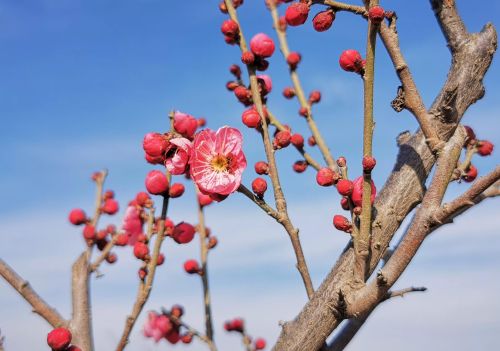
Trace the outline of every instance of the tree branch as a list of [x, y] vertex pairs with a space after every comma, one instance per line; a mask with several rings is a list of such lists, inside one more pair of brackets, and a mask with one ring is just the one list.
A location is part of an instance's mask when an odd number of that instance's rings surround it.
[[41, 298], [31, 286], [29, 282], [25, 280], [20, 276], [4, 261], [0, 257], [0, 275], [33, 307], [33, 312], [39, 315], [49, 323], [53, 328], [64, 326], [66, 326], [68, 322], [62, 317], [56, 309], [52, 307]]

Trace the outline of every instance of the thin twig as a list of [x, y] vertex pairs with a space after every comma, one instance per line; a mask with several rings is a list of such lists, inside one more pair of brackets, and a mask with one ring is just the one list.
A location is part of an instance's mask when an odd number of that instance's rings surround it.
[[[203, 287], [205, 319], [206, 336], [213, 344], [214, 340], [214, 335], [212, 318], [211, 307], [211, 301], [209, 285], [208, 274], [208, 265], [207, 261], [209, 248], [207, 242], [207, 234], [205, 225], [205, 221], [203, 207], [198, 201], [196, 201], [198, 205], [198, 230], [200, 238], [200, 247], [201, 269], [201, 278]], [[195, 185], [196, 194], [198, 195], [199, 191], [198, 187]]]
[[270, 205], [267, 204], [263, 198], [258, 197], [252, 192], [242, 184], [241, 184], [237, 191], [244, 195], [256, 204], [265, 212], [270, 216], [278, 221], [280, 220], [280, 217], [277, 211], [273, 209]]
[[[336, 163], [313, 118], [310, 104], [306, 98], [296, 69], [290, 69], [290, 76], [294, 86], [295, 92], [301, 107], [307, 111], [306, 120], [311, 131], [327, 165], [333, 170], [337, 169]], [[277, 34], [281, 51], [286, 61], [290, 51], [286, 37], [286, 32], [281, 27], [279, 23], [279, 17], [275, 2], [273, 1], [269, 1], [269, 6], [273, 20], [274, 28]]]
[[124, 349], [128, 343], [129, 336], [136, 321], [150, 295], [157, 265], [157, 261], [164, 238], [165, 226], [165, 222], [169, 200], [169, 196], [165, 195], [163, 198], [162, 210], [152, 256], [147, 265], [147, 274], [145, 282], [140, 283], [136, 299], [131, 314], [127, 317], [125, 327], [116, 350], [120, 351]]
[[111, 239], [106, 245], [102, 251], [100, 255], [89, 267], [89, 273], [92, 273], [96, 271], [99, 267], [101, 263], [105, 260], [112, 249], [115, 245], [117, 235], [115, 234], [116, 235], [112, 235]]
[[[307, 163], [312, 167], [317, 170], [318, 170], [322, 167], [321, 166], [310, 154], [305, 151], [303, 147], [301, 147], [294, 145], [297, 150], [304, 158]], [[270, 123], [270, 124], [275, 126], [278, 130], [283, 131], [287, 130], [286, 128], [269, 109], [270, 108], [267, 108], [267, 112], [269, 117]]]
[[425, 287], [409, 287], [407, 288], [393, 291], [389, 291], [384, 299], [385, 300], [387, 300], [396, 297], [404, 297], [407, 293], [416, 292], [423, 292], [427, 291], [427, 288]]
[[[289, 235], [295, 254], [297, 261], [296, 266], [302, 278], [308, 297], [312, 297], [314, 290], [299, 238], [299, 231], [293, 225], [288, 215], [286, 201], [281, 186], [273, 148], [271, 142], [258, 85], [255, 68], [253, 65], [247, 65], [253, 102], [261, 118], [261, 134], [267, 159], [269, 166], [269, 173], [274, 191], [276, 207], [280, 217], [279, 221], [283, 226]], [[231, 19], [239, 25], [240, 31], [240, 36], [239, 45], [242, 53], [248, 50], [245, 38], [234, 7], [231, 0], [224, 0]]]
[[42, 299], [31, 286], [29, 282], [25, 280], [20, 276], [4, 261], [0, 257], [0, 275], [33, 307], [33, 312], [39, 315], [55, 328], [67, 325], [68, 322], [60, 315], [58, 311]]

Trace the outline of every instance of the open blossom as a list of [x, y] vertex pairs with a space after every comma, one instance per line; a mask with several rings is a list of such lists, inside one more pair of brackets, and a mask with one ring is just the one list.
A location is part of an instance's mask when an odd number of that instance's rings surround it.
[[216, 132], [209, 129], [204, 130], [195, 137], [192, 150], [190, 164], [190, 171], [191, 177], [203, 193], [209, 194], [228, 195], [237, 190], [241, 183], [242, 174], [247, 164], [245, 156], [242, 150], [242, 135], [237, 129], [226, 126], [221, 128]]
[[170, 144], [176, 147], [175, 152], [172, 157], [168, 157], [165, 164], [167, 168], [172, 175], [179, 175], [185, 173], [189, 160], [189, 156], [191, 151], [192, 145], [191, 141], [185, 138], [174, 138], [170, 140]]

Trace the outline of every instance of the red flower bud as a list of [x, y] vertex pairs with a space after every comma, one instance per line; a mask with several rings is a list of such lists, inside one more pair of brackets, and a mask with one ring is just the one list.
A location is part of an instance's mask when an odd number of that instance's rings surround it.
[[464, 146], [466, 146], [471, 143], [475, 141], [476, 140], [476, 136], [475, 133], [472, 128], [468, 126], [464, 126], [465, 129], [467, 134], [467, 138]]
[[285, 32], [287, 28], [287, 22], [285, 16], [281, 16], [279, 19], [279, 30], [283, 32]]
[[373, 23], [378, 24], [382, 22], [385, 16], [385, 11], [382, 7], [378, 6], [375, 6], [371, 8], [370, 7], [368, 17]]
[[47, 344], [55, 351], [62, 351], [66, 349], [71, 342], [72, 338], [72, 334], [68, 329], [64, 328], [57, 328], [48, 333], [47, 338]]
[[165, 261], [165, 257], [164, 254], [160, 253], [157, 258], [157, 266], [161, 266], [164, 262]]
[[320, 12], [314, 17], [313, 22], [313, 26], [316, 31], [321, 32], [328, 30], [332, 25], [335, 18], [335, 12], [330, 9], [325, 11]]
[[145, 184], [146, 188], [148, 192], [154, 195], [160, 195], [168, 191], [169, 187], [169, 183], [166, 175], [162, 172], [157, 170], [153, 170], [148, 173], [146, 177]]
[[71, 224], [72, 223], [74, 225], [79, 225], [84, 224], [87, 220], [87, 218], [85, 212], [81, 209], [72, 209], [68, 217]]
[[138, 205], [143, 207], [147, 205], [147, 204], [151, 202], [151, 199], [149, 195], [145, 192], [140, 192], [136, 195], [136, 199], [135, 199]]
[[242, 86], [237, 86], [239, 87], [235, 88], [234, 93], [235, 95], [239, 101], [245, 104], [249, 102], [251, 99], [251, 93], [246, 87]]
[[[361, 177], [356, 178], [353, 183], [353, 189], [352, 193], [351, 198], [355, 206], [362, 206], [363, 181], [363, 176], [359, 176]], [[371, 203], [373, 204], [374, 201], [376, 196], [376, 188], [372, 179], [371, 184]]]
[[144, 280], [146, 278], [147, 274], [147, 269], [145, 268], [140, 268], [138, 271], [139, 278], [142, 280]]
[[245, 64], [249, 65], [254, 63], [255, 61], [255, 55], [250, 51], [244, 51], [241, 57], [241, 61]]
[[321, 98], [321, 92], [316, 90], [310, 93], [309, 100], [310, 104], [312, 104], [320, 102]]
[[242, 117], [242, 121], [247, 127], [251, 128], [255, 128], [260, 125], [261, 121], [261, 118], [257, 110], [253, 107], [251, 107], [243, 112]]
[[120, 234], [116, 236], [115, 242], [115, 246], [125, 246], [128, 244], [129, 238], [127, 234]]
[[198, 123], [196, 119], [192, 116], [181, 112], [176, 112], [174, 115], [174, 129], [188, 139], [192, 138], [198, 127]]
[[202, 117], [201, 117], [197, 119], [198, 127], [204, 127], [206, 124], [206, 119]]
[[149, 133], [144, 136], [143, 142], [143, 148], [147, 155], [153, 158], [163, 157], [168, 147], [169, 143], [165, 137], [166, 136], [159, 133]]
[[147, 245], [141, 242], [136, 242], [133, 250], [135, 257], [141, 260], [145, 260], [149, 254], [149, 249]]
[[341, 231], [347, 232], [348, 233], [352, 232], [352, 225], [349, 220], [345, 217], [341, 215], [335, 215], [333, 218], [333, 224], [335, 228]]
[[475, 180], [477, 178], [478, 172], [477, 168], [471, 164], [468, 169], [466, 174], [463, 176], [463, 180], [466, 182], [471, 182]]
[[346, 71], [360, 73], [364, 68], [363, 60], [359, 52], [355, 50], [345, 50], [341, 55], [339, 61], [340, 67]]
[[491, 155], [492, 151], [493, 153], [494, 146], [491, 142], [486, 140], [479, 141], [477, 149], [478, 154], [482, 156], [486, 156]]
[[304, 160], [297, 160], [293, 165], [293, 170], [298, 173], [302, 173], [307, 169], [308, 165], [308, 163]]
[[258, 161], [260, 162], [256, 162], [254, 168], [255, 168], [255, 172], [260, 175], [267, 174], [268, 174], [269, 169], [269, 165], [266, 162], [262, 161]]
[[83, 237], [88, 240], [92, 240], [95, 239], [96, 235], [95, 227], [90, 224], [86, 224], [83, 230]]
[[265, 339], [261, 338], [257, 338], [259, 339], [256, 339], [254, 344], [255, 346], [255, 350], [261, 350], [265, 349], [266, 345], [266, 343]]
[[308, 145], [310, 146], [314, 146], [316, 145], [316, 141], [314, 137], [315, 136], [310, 136], [308, 139]]
[[349, 196], [352, 194], [353, 190], [353, 182], [349, 181], [351, 180], [344, 179], [342, 179], [337, 182], [337, 190], [339, 193], [340, 194], [344, 196]]
[[302, 149], [304, 145], [304, 139], [302, 135], [297, 133], [291, 136], [291, 143], [296, 147]]
[[376, 164], [376, 159], [370, 156], [364, 156], [362, 161], [363, 171], [367, 173], [371, 172], [375, 166]]
[[184, 269], [187, 273], [191, 274], [195, 274], [199, 273], [200, 269], [200, 268], [197, 261], [195, 260], [186, 260], [184, 264]]
[[267, 183], [265, 179], [261, 178], [256, 178], [252, 183], [252, 189], [255, 194], [259, 197], [263, 197], [265, 192], [267, 189]]
[[229, 71], [230, 69], [231, 74], [233, 74], [236, 78], [240, 78], [241, 76], [241, 69], [238, 65], [234, 64], [232, 66], [231, 64]]
[[344, 196], [341, 200], [341, 205], [342, 209], [346, 210], [350, 210], [348, 199], [345, 197]]
[[169, 190], [169, 196], [172, 198], [177, 198], [183, 195], [185, 188], [183, 184], [181, 183], [173, 183]]
[[307, 19], [309, 11], [309, 6], [304, 3], [300, 2], [298, 3], [294, 3], [288, 6], [285, 13], [285, 18], [288, 25], [294, 26], [298, 26], [304, 24]]
[[232, 19], [228, 19], [223, 22], [221, 26], [221, 31], [225, 36], [234, 37], [239, 34], [239, 25], [234, 21]]
[[181, 222], [175, 226], [172, 234], [172, 238], [179, 244], [185, 244], [191, 242], [194, 237], [195, 233], [195, 228], [190, 224], [185, 222]]
[[193, 338], [192, 334], [188, 334], [190, 333], [186, 334], [185, 334], [181, 336], [181, 339], [182, 343], [186, 344], [190, 344], [192, 342]]
[[289, 66], [291, 70], [295, 70], [301, 60], [301, 55], [297, 52], [290, 52], [286, 59]]
[[304, 107], [300, 107], [299, 111], [299, 115], [301, 115], [303, 117], [307, 117], [308, 115], [308, 108]]
[[119, 205], [117, 201], [111, 198], [110, 198], [106, 200], [105, 200], [104, 204], [101, 209], [103, 213], [105, 213], [109, 215], [112, 215], [117, 213], [119, 209]]
[[275, 136], [273, 141], [273, 145], [275, 149], [279, 149], [287, 147], [290, 144], [291, 140], [291, 135], [289, 131], [287, 130], [282, 130], [284, 131], [279, 131]]
[[114, 191], [110, 190], [106, 190], [103, 196], [104, 201], [105, 200], [109, 199], [113, 199], [115, 196], [115, 195]]
[[218, 243], [218, 239], [214, 236], [213, 236], [211, 237], [210, 237], [208, 241], [208, 245], [207, 245], [209, 249], [211, 249], [215, 248]]
[[288, 99], [292, 99], [295, 95], [295, 91], [294, 89], [290, 87], [285, 87], [283, 91], [283, 96]]
[[239, 83], [235, 81], [230, 81], [226, 83], [226, 89], [230, 91], [234, 91], [239, 85]]
[[110, 264], [112, 264], [116, 262], [118, 258], [116, 254], [114, 253], [109, 253], [106, 257], [106, 261]]
[[256, 55], [264, 58], [269, 57], [274, 53], [275, 47], [274, 41], [270, 37], [263, 33], [256, 34], [251, 40], [250, 45], [251, 51]]
[[171, 311], [170, 313], [174, 316], [178, 318], [182, 317], [184, 313], [184, 309], [181, 305], [177, 304], [172, 306]]
[[317, 173], [316, 178], [317, 183], [321, 186], [330, 186], [337, 182], [339, 178], [339, 175], [329, 168], [325, 167], [320, 169]]
[[198, 201], [201, 206], [206, 206], [212, 203], [213, 201], [211, 197], [207, 195], [200, 193], [198, 193]]

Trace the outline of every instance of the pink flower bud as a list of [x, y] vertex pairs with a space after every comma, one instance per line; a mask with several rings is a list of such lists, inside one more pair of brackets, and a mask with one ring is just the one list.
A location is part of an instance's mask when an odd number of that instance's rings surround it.
[[491, 142], [486, 140], [479, 141], [477, 149], [478, 154], [482, 156], [486, 156], [491, 155], [492, 151], [493, 153], [494, 146]]
[[475, 180], [477, 178], [478, 172], [477, 168], [471, 164], [468, 169], [466, 174], [463, 176], [463, 180], [466, 182], [471, 182]]
[[115, 263], [118, 259], [117, 255], [114, 253], [109, 253], [106, 257], [106, 261], [110, 264], [111, 264]]
[[191, 139], [196, 131], [198, 127], [198, 122], [193, 116], [177, 111], [174, 115], [174, 129], [183, 136], [189, 139]]
[[129, 238], [127, 234], [120, 234], [116, 236], [115, 242], [115, 246], [125, 246], [128, 244]]
[[164, 156], [168, 147], [169, 143], [165, 136], [159, 133], [149, 133], [144, 136], [143, 142], [143, 148], [147, 155], [153, 158], [160, 158]]
[[87, 220], [87, 218], [85, 212], [81, 209], [72, 209], [70, 213], [68, 218], [71, 224], [72, 223], [74, 225], [79, 225], [84, 224]]
[[334, 184], [339, 179], [339, 175], [337, 174], [332, 170], [329, 168], [325, 167], [320, 169], [317, 173], [316, 178], [317, 183], [321, 186], [330, 186]]
[[255, 61], [255, 55], [250, 51], [244, 51], [241, 57], [241, 61], [245, 64], [249, 65], [254, 63]]
[[316, 145], [316, 141], [314, 137], [315, 136], [310, 136], [308, 139], [308, 145], [310, 146], [314, 146]]
[[[363, 182], [363, 176], [359, 176], [361, 177], [356, 178], [353, 183], [353, 189], [352, 193], [351, 198], [355, 206], [357, 206], [361, 207], [362, 205]], [[371, 184], [371, 202], [373, 205], [376, 195], [376, 189], [375, 185], [372, 179]]]
[[302, 173], [307, 169], [308, 165], [308, 163], [304, 160], [297, 160], [293, 165], [293, 170], [298, 173]]
[[243, 112], [242, 117], [242, 121], [247, 127], [251, 128], [255, 128], [260, 125], [261, 121], [261, 117], [257, 111], [254, 107], [251, 107]]
[[302, 135], [297, 133], [291, 136], [291, 143], [296, 147], [300, 149], [303, 148], [304, 144], [304, 139]]
[[193, 338], [192, 334], [188, 334], [190, 333], [186, 334], [185, 334], [181, 336], [181, 339], [182, 343], [186, 344], [190, 344], [192, 342]]
[[96, 235], [95, 227], [93, 225], [89, 224], [86, 224], [83, 230], [83, 237], [87, 240], [91, 240], [95, 239]]
[[105, 201], [101, 209], [103, 213], [105, 213], [109, 215], [112, 215], [117, 213], [119, 209], [119, 205], [117, 201], [111, 198], [110, 198], [106, 200]]
[[139, 192], [136, 196], [136, 200], [138, 205], [142, 207], [146, 206], [147, 203], [151, 202], [151, 199], [149, 195], [145, 192]]
[[186, 260], [184, 264], [184, 269], [187, 273], [191, 274], [195, 274], [199, 273], [200, 269], [200, 268], [197, 261], [195, 260]]
[[333, 224], [335, 228], [341, 231], [347, 232], [348, 233], [352, 232], [352, 226], [349, 220], [345, 217], [341, 215], [335, 215], [333, 218]]
[[136, 258], [141, 259], [139, 260], [144, 260], [148, 257], [149, 253], [149, 249], [147, 245], [141, 242], [136, 242], [134, 246], [133, 252]]
[[337, 159], [337, 165], [340, 167], [345, 167], [346, 165], [346, 161], [345, 157], [341, 156]]
[[341, 55], [339, 61], [340, 67], [346, 71], [360, 73], [364, 68], [363, 60], [359, 52], [355, 50], [345, 50]]
[[169, 196], [172, 198], [177, 198], [183, 195], [185, 188], [183, 184], [181, 183], [173, 183], [169, 190]]
[[256, 55], [264, 58], [269, 57], [274, 53], [275, 47], [274, 41], [270, 37], [263, 33], [256, 34], [251, 40], [250, 45], [251, 51]]
[[294, 89], [290, 87], [285, 87], [283, 91], [283, 96], [288, 99], [292, 99], [295, 95], [295, 91]]
[[372, 171], [376, 164], [376, 159], [370, 156], [364, 156], [362, 161], [363, 171], [366, 173], [368, 173]]
[[259, 338], [255, 340], [254, 347], [255, 345], [255, 350], [261, 350], [265, 349], [266, 345], [266, 343], [265, 339], [261, 338]]
[[287, 130], [282, 130], [284, 131], [279, 131], [275, 136], [274, 140], [273, 141], [273, 145], [275, 149], [279, 149], [287, 147], [290, 144], [291, 140], [291, 135], [289, 131]]
[[185, 244], [191, 242], [194, 237], [195, 233], [195, 228], [190, 224], [185, 222], [181, 222], [175, 226], [172, 234], [172, 238], [179, 244]]
[[262, 161], [258, 161], [260, 162], [256, 162], [254, 168], [255, 168], [255, 172], [260, 175], [267, 174], [268, 174], [269, 170], [269, 166], [266, 162]]
[[300, 62], [301, 60], [301, 55], [297, 52], [290, 52], [286, 59], [289, 66], [291, 70], [295, 70]]
[[375, 6], [371, 8], [370, 7], [368, 17], [373, 23], [378, 24], [382, 22], [385, 16], [385, 11], [382, 7], [378, 6]]
[[47, 336], [47, 344], [55, 351], [63, 351], [68, 347], [71, 342], [72, 338], [72, 334], [68, 329], [64, 328], [57, 328], [49, 332]]
[[304, 24], [307, 19], [309, 11], [309, 6], [304, 3], [300, 2], [298, 3], [294, 3], [288, 6], [285, 13], [285, 18], [288, 25], [293, 26], [298, 26]]
[[263, 83], [263, 94], [261, 95], [266, 95], [272, 91], [272, 82], [271, 78], [267, 75], [258, 75], [257, 77], [258, 81]]
[[263, 197], [265, 192], [267, 189], [267, 183], [265, 179], [261, 178], [256, 178], [252, 183], [252, 189], [255, 194], [259, 197]]
[[241, 78], [241, 69], [238, 65], [234, 64], [232, 65], [231, 65], [229, 70], [237, 79]]
[[310, 93], [309, 100], [310, 104], [314, 104], [320, 102], [321, 98], [321, 92], [316, 90]]
[[201, 206], [206, 206], [212, 203], [213, 201], [211, 197], [207, 195], [200, 193], [198, 193], [198, 201]]
[[221, 26], [221, 31], [225, 36], [234, 37], [239, 34], [239, 25], [234, 21], [232, 19], [228, 19], [223, 22]]
[[341, 205], [342, 209], [346, 210], [346, 211], [350, 210], [349, 203], [348, 199], [345, 197], [344, 196], [341, 200]]
[[320, 12], [314, 17], [313, 22], [313, 26], [316, 31], [321, 32], [328, 30], [332, 25], [335, 18], [335, 12], [330, 9], [325, 11]]
[[146, 177], [145, 184], [146, 188], [148, 192], [154, 195], [159, 195], [163, 194], [168, 191], [169, 187], [169, 183], [166, 175], [162, 172], [157, 170], [153, 170], [148, 173]]
[[337, 182], [337, 190], [339, 193], [340, 194], [344, 196], [349, 196], [352, 194], [353, 188], [353, 182], [349, 181], [351, 180], [344, 179], [342, 179]]

